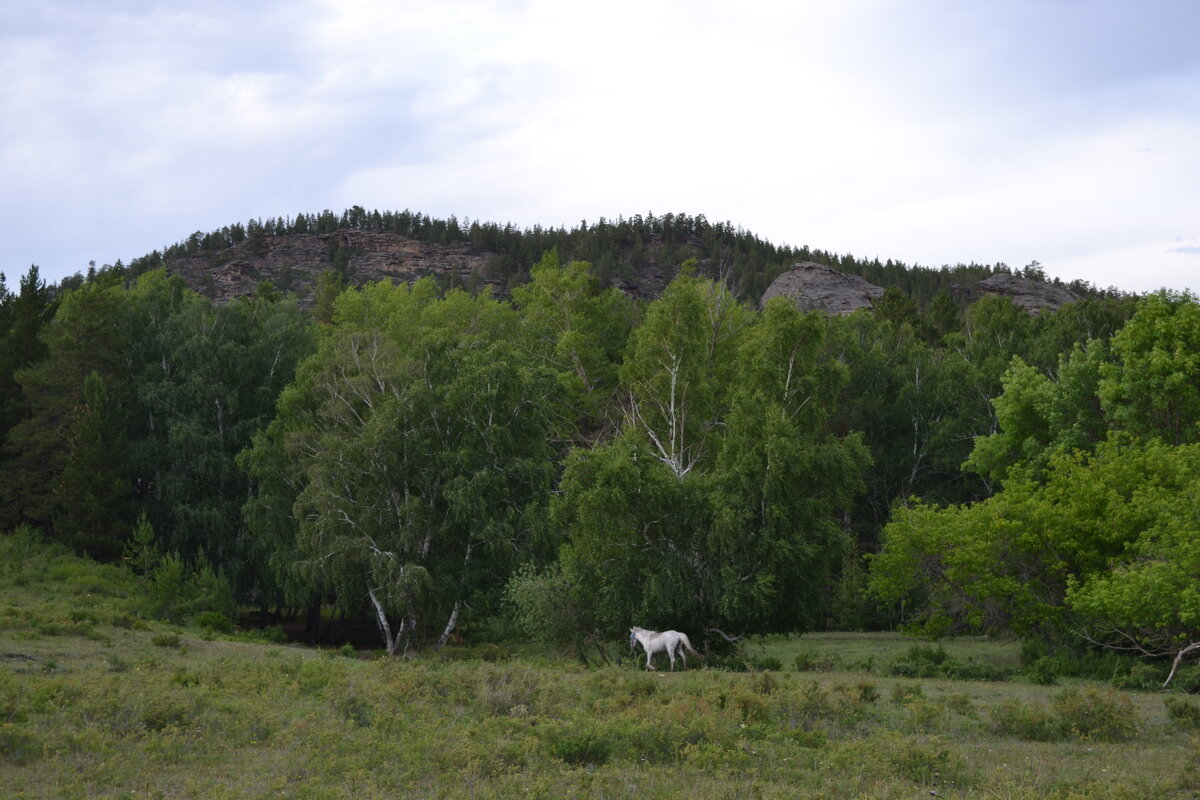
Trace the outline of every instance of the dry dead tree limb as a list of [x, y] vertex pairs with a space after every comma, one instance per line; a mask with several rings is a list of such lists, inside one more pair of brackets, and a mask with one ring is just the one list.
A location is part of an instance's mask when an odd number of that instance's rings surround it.
[[1200, 642], [1193, 642], [1180, 650], [1174, 659], [1170, 673], [1163, 684], [1163, 688], [1167, 687], [1175, 675], [1178, 668], [1183, 658], [1188, 654], [1200, 648]]

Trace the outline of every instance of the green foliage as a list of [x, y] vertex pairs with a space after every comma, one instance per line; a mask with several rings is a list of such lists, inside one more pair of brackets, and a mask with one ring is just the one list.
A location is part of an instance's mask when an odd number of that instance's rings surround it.
[[[228, 580], [202, 556], [193, 564], [189, 564], [177, 553], [167, 553], [147, 576], [146, 585], [145, 608], [150, 615], [173, 622], [182, 622], [198, 617], [200, 622], [221, 617], [230, 621], [236, 609], [232, 588]], [[209, 627], [218, 627], [210, 623]]]
[[131, 397], [127, 359], [129, 339], [124, 324], [130, 300], [120, 287], [89, 284], [64, 296], [53, 318], [40, 332], [42, 342], [32, 351], [43, 356], [14, 373], [30, 413], [8, 431], [10, 457], [0, 474], [9, 526], [26, 522], [51, 529], [62, 525], [66, 538], [109, 559], [118, 555], [123, 532], [132, 520], [128, 516], [128, 469], [123, 444], [124, 413]]
[[[60, 544], [39, 542], [27, 535], [0, 537], [0, 763], [11, 796], [113, 796], [132, 794], [243, 796], [248, 791], [314, 797], [352, 792], [366, 798], [403, 796], [414, 791], [445, 797], [582, 796], [733, 797], [753, 786], [765, 796], [908, 797], [916, 792], [1011, 797], [1170, 797], [1191, 757], [1192, 745], [1166, 728], [1167, 711], [1153, 702], [1141, 704], [1147, 724], [1132, 743], [1088, 746], [1032, 745], [990, 732], [982, 713], [1025, 685], [930, 683], [900, 703], [879, 702], [897, 681], [831, 673], [688, 671], [669, 675], [615, 667], [586, 670], [541, 649], [488, 662], [481, 647], [444, 658], [445, 649], [405, 659], [345, 658], [333, 652], [200, 637], [155, 625], [111, 628], [108, 621], [137, 604], [139, 579], [123, 569], [76, 558]], [[48, 618], [52, 608], [113, 636], [109, 643], [68, 632], [48, 637], [10, 623], [27, 615]], [[808, 648], [854, 644], [856, 661], [873, 654], [881, 663], [899, 640], [891, 635], [805, 636]], [[772, 636], [763, 655], [776, 657], [798, 642]], [[112, 595], [118, 574], [135, 587], [120, 598]], [[947, 651], [957, 654], [965, 642], [946, 642]], [[1091, 779], [1108, 769], [1103, 786]]]
[[1000, 681], [1008, 679], [1012, 673], [1011, 669], [971, 660], [960, 660], [953, 657], [943, 648], [924, 645], [914, 645], [902, 656], [893, 660], [885, 669], [886, 674], [898, 677], [917, 678], [933, 678], [938, 677], [959, 680], [979, 680]]
[[176, 550], [190, 560], [203, 551], [217, 561], [237, 590], [245, 594], [257, 581], [264, 567], [249, 538], [242, 535], [241, 509], [250, 488], [248, 477], [238, 469], [234, 458], [272, 418], [278, 393], [291, 379], [297, 360], [310, 349], [307, 321], [295, 301], [246, 298], [218, 306], [186, 290], [157, 272], [143, 276], [133, 291], [137, 372], [133, 378], [139, 402], [140, 430], [133, 447], [139, 474], [156, 489], [145, 505], [164, 550]]
[[521, 631], [533, 641], [562, 644], [578, 641], [590, 628], [590, 611], [564, 573], [560, 565], [555, 563], [542, 570], [529, 563], [518, 569], [509, 578], [505, 591], [505, 598]]
[[597, 623], [605, 630], [619, 630], [631, 621], [651, 627], [678, 627], [681, 620], [752, 630], [807, 629], [816, 626], [828, 609], [827, 583], [850, 548], [837, 517], [859, 488], [869, 457], [857, 436], [835, 437], [827, 427], [831, 407], [846, 376], [844, 367], [828, 358], [823, 349], [825, 324], [819, 315], [804, 315], [785, 302], [773, 303], [755, 320], [721, 288], [684, 271], [646, 311], [646, 321], [634, 333], [622, 372], [634, 409], [619, 437], [569, 457], [551, 508], [553, 522], [568, 532], [569, 541], [561, 551], [563, 568], [581, 596], [593, 599]]
[[562, 387], [564, 405], [558, 425], [558, 436], [569, 440], [578, 436], [586, 442], [615, 424], [617, 415], [617, 368], [634, 320], [634, 309], [629, 300], [613, 287], [602, 291], [589, 263], [578, 260], [562, 266], [556, 250], [550, 250], [531, 269], [531, 282], [512, 290], [513, 301], [520, 313], [519, 337], [525, 347], [553, 371]]
[[1174, 696], [1164, 697], [1164, 705], [1169, 719], [1178, 726], [1186, 730], [1195, 730], [1200, 729], [1200, 705], [1190, 700]]
[[[988, 298], [961, 308], [948, 291], [952, 278], [993, 272], [977, 265], [935, 272], [762, 244], [726, 225], [677, 214], [534, 231], [357, 209], [269, 220], [192, 236], [180, 248], [48, 289], [33, 268], [15, 295], [0, 283], [1, 518], [37, 526], [79, 552], [136, 565], [154, 614], [226, 625], [230, 597], [281, 610], [329, 607], [356, 622], [375, 619], [389, 648], [525, 629], [559, 641], [630, 625], [765, 632], [893, 624], [934, 634], [987, 630], [1062, 642], [1075, 634], [1168, 655], [1200, 637], [1195, 594], [1200, 558], [1194, 541], [1198, 421], [1197, 302], [1188, 293], [1095, 298], [1032, 318], [1004, 299]], [[320, 280], [312, 314], [264, 281], [253, 296], [215, 305], [157, 267], [181, 255], [229, 261], [236, 248], [265, 253], [268, 236], [326, 235], [331, 269]], [[430, 282], [348, 288], [354, 253], [342, 229], [392, 231], [497, 254], [470, 284], [485, 278], [511, 290], [512, 303]], [[840, 318], [802, 313], [783, 299], [751, 308], [767, 277], [803, 255], [886, 284], [877, 309]], [[659, 298], [638, 307], [624, 293], [636, 264], [674, 277]], [[58, 615], [29, 625], [59, 635], [103, 636], [103, 621]], [[1073, 668], [1057, 650], [1026, 665], [1030, 678], [1050, 680]], [[1150, 685], [1158, 666], [1124, 667], [1105, 677], [1129, 686]], [[915, 657], [896, 669], [940, 674], [946, 663]]]
[[[312, 588], [332, 588], [341, 602], [355, 608], [369, 599], [389, 652], [415, 642], [419, 620], [441, 619], [445, 640], [466, 605], [494, 603], [512, 568], [543, 553], [541, 513], [554, 474], [548, 435], [558, 390], [553, 376], [508, 343], [515, 324], [512, 310], [488, 298], [452, 291], [440, 299], [431, 281], [421, 281], [411, 287], [380, 283], [339, 296], [332, 324], [323, 333], [317, 351], [300, 367], [297, 383], [281, 396], [277, 427], [260, 436], [243, 462], [270, 492], [250, 507], [253, 523], [287, 552], [275, 561], [276, 571], [288, 571]], [[290, 496], [291, 523], [280, 515]]]
[[1094, 739], [1102, 741], [1123, 741], [1133, 738], [1139, 731], [1139, 720], [1129, 699], [1115, 693], [1096, 690], [1071, 688], [1064, 690], [1053, 699], [1053, 707], [1060, 720], [1072, 736], [1082, 739]]
[[992, 401], [1000, 431], [978, 439], [963, 467], [1001, 483], [1010, 477], [1042, 480], [1053, 456], [1079, 450], [1091, 452], [1105, 437], [1107, 428], [1097, 395], [1102, 365], [1107, 364], [1108, 348], [1104, 342], [1091, 342], [1086, 350], [1077, 345], [1071, 353], [1060, 357], [1056, 380], [1015, 357], [1003, 379], [1003, 394]]
[[1091, 739], [1108, 742], [1128, 741], [1139, 733], [1139, 719], [1128, 699], [1118, 694], [1090, 689], [1081, 690], [1073, 687], [1064, 690], [1054, 697], [1049, 708], [1043, 705], [1026, 703], [1015, 699], [1007, 700], [993, 708], [990, 713], [992, 727], [997, 733], [1014, 736], [1030, 741], [1063, 741], [1071, 739]]
[[1004, 492], [976, 505], [941, 509], [918, 506], [900, 510], [886, 530], [884, 551], [873, 559], [871, 586], [883, 598], [897, 600], [907, 595], [924, 599], [919, 623], [932, 632], [965, 628], [1050, 634], [1085, 621], [1099, 639], [1118, 629], [1134, 635], [1149, 647], [1161, 647], [1175, 637], [1187, 636], [1200, 612], [1192, 607], [1190, 587], [1200, 568], [1194, 548], [1195, 510], [1179, 498], [1195, 495], [1200, 453], [1192, 446], [1173, 447], [1154, 440], [1144, 443], [1114, 436], [1098, 445], [1094, 454], [1059, 454], [1051, 458], [1045, 482], [1011, 480]]
[[1129, 322], [1113, 337], [1112, 346], [1115, 362], [1103, 368], [1099, 392], [1100, 400], [1114, 427], [1140, 437], [1159, 436], [1168, 444], [1177, 445], [1200, 442], [1200, 304], [1192, 294], [1163, 291], [1143, 298]]

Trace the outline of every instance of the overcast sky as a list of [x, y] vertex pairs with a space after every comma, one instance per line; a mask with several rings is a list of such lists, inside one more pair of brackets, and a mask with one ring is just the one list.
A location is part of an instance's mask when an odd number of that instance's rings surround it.
[[362, 207], [551, 227], [637, 214], [683, 212], [735, 223], [769, 241], [926, 265], [1039, 261], [1050, 275], [1133, 291], [1200, 287], [1200, 2], [821, 0], [817, 2], [519, 2], [187, 1], [181, 2], [1, 0], [0, 13], [0, 210], [4, 223], [0, 262], [11, 288], [34, 262], [49, 280], [150, 251], [236, 221]]

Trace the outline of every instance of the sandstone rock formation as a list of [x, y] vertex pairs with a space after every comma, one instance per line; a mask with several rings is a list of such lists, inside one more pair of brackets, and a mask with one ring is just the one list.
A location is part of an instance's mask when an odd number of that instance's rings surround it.
[[809, 262], [799, 262], [777, 277], [762, 295], [760, 305], [765, 305], [771, 298], [781, 295], [788, 297], [802, 310], [819, 310], [832, 315], [848, 314], [863, 308], [871, 308], [874, 301], [884, 295], [884, 289], [874, 285], [859, 277], [843, 273], [825, 265]]
[[1007, 297], [1016, 305], [1035, 317], [1044, 309], [1056, 310], [1062, 306], [1080, 299], [1075, 293], [1056, 285], [1006, 273], [997, 273], [979, 283], [976, 288], [985, 296], [994, 296]]
[[311, 302], [317, 275], [324, 270], [334, 268], [340, 252], [348, 282], [359, 284], [387, 279], [397, 282], [411, 282], [424, 276], [452, 275], [459, 284], [467, 285], [478, 276], [493, 254], [479, 252], [464, 244], [444, 244], [420, 242], [397, 234], [354, 230], [340, 230], [331, 234], [296, 234], [285, 236], [268, 236], [256, 243], [248, 241], [215, 255], [180, 258], [168, 265], [168, 272], [181, 275], [192, 289], [221, 303], [238, 296], [251, 294], [260, 281], [269, 280], [280, 291], [294, 292], [303, 303]]

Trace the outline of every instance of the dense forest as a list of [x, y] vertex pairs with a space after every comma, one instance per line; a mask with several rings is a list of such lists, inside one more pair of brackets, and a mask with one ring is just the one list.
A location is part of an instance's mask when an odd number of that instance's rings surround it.
[[[156, 253], [48, 286], [32, 267], [13, 291], [0, 282], [0, 530], [29, 526], [98, 560], [123, 562], [146, 577], [172, 619], [254, 608], [271, 615], [307, 614], [314, 637], [323, 614], [372, 624], [389, 653], [461, 638], [525, 635], [568, 641], [638, 625], [747, 633], [906, 626], [930, 632], [1007, 631], [1053, 646], [1082, 642], [1167, 654], [1200, 637], [1200, 551], [1195, 542], [1200, 475], [1200, 307], [1190, 294], [1161, 293], [1140, 298], [1074, 285], [1084, 299], [1034, 318], [1001, 297], [958, 303], [947, 288], [968, 273], [984, 278], [1001, 267], [917, 268], [770, 245], [743, 231], [681, 214], [537, 231], [356, 210], [228, 227]], [[498, 254], [487, 268], [510, 281], [506, 298], [435, 283], [349, 285], [335, 269], [325, 274], [310, 310], [264, 282], [253, 295], [215, 305], [163, 268], [182, 253], [218, 253], [245, 240], [355, 226], [472, 243]], [[788, 263], [822, 261], [890, 288], [874, 309], [840, 317], [804, 312], [780, 297], [758, 309], [757, 292]], [[675, 275], [660, 297], [637, 302], [610, 285], [651, 243]]]

